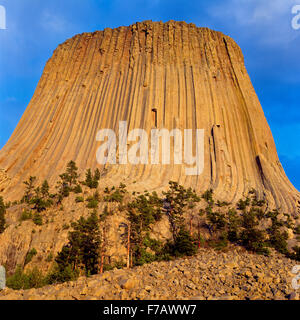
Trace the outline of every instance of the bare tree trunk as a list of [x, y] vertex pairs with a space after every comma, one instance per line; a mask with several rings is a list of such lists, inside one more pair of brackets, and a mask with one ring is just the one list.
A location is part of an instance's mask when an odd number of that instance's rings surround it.
[[104, 262], [104, 253], [102, 250], [101, 254], [100, 267], [100, 274], [104, 273], [103, 272]]
[[200, 222], [198, 222], [198, 248], [200, 248], [201, 244], [200, 239], [201, 241], [200, 236]]
[[131, 248], [130, 255], [130, 266], [132, 269], [133, 265], [133, 261], [132, 257], [133, 253]]
[[130, 235], [131, 231], [130, 224], [128, 224], [128, 232], [127, 247], [127, 268], [130, 268]]

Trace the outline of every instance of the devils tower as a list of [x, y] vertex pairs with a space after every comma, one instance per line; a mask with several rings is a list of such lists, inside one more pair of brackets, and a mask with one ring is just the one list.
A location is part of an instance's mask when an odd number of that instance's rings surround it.
[[[107, 185], [123, 181], [136, 189], [161, 190], [172, 180], [200, 191], [212, 188], [218, 199], [235, 202], [253, 188], [257, 191], [258, 195], [266, 199], [270, 207], [276, 207], [293, 214], [300, 213], [300, 195], [287, 178], [279, 161], [271, 132], [245, 67], [241, 49], [231, 38], [221, 33], [182, 22], [170, 21], [166, 23], [146, 21], [128, 26], [77, 35], [58, 46], [47, 63], [32, 99], [13, 134], [0, 153], [0, 192], [9, 200], [19, 199], [23, 189], [22, 182], [31, 175], [54, 182], [69, 160], [74, 160], [81, 170], [99, 167], [102, 171], [102, 180]], [[184, 165], [142, 164], [109, 164], [104, 168], [97, 163], [96, 152], [100, 144], [95, 138], [99, 129], [108, 128], [118, 132], [119, 121], [127, 121], [129, 130], [140, 128], [149, 133], [152, 128], [204, 129], [204, 170], [201, 175], [186, 176]]]

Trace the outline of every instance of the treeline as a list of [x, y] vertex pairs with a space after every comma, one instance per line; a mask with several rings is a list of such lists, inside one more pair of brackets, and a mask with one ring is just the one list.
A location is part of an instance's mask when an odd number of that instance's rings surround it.
[[[231, 244], [242, 246], [248, 250], [260, 254], [269, 255], [271, 248], [293, 259], [300, 260], [300, 247], [295, 247], [289, 251], [287, 244], [288, 235], [284, 228], [292, 229], [294, 233], [300, 235], [300, 227], [294, 225], [289, 215], [285, 214], [285, 219], [279, 219], [280, 214], [277, 210], [271, 211], [267, 210], [265, 201], [257, 198], [255, 190], [251, 190], [246, 198], [241, 200], [235, 205], [226, 202], [214, 201], [213, 190], [207, 190], [199, 197], [191, 187], [187, 189], [175, 182], [169, 182], [169, 189], [160, 196], [155, 192], [150, 193], [146, 190], [142, 194], [138, 192], [129, 193], [123, 183], [119, 187], [105, 188], [103, 194], [99, 194], [98, 188], [101, 175], [98, 169], [93, 172], [89, 168], [85, 174], [85, 179], [80, 182], [77, 165], [71, 160], [67, 165], [65, 173], [60, 175], [56, 185], [57, 192], [52, 194], [48, 183], [46, 179], [40, 186], [36, 186], [37, 178], [33, 176], [24, 182], [25, 192], [20, 202], [27, 204], [31, 208], [22, 212], [21, 220], [32, 219], [35, 224], [39, 225], [43, 224], [42, 212], [51, 206], [62, 206], [63, 199], [69, 196], [71, 192], [76, 193], [75, 203], [84, 202], [87, 208], [91, 209], [90, 214], [87, 218], [82, 217], [77, 221], [71, 224], [72, 229], [68, 235], [68, 242], [56, 256], [52, 267], [47, 275], [42, 275], [36, 268], [30, 271], [24, 272], [22, 266], [17, 267], [15, 274], [7, 278], [7, 285], [15, 289], [39, 287], [44, 285], [74, 280], [80, 275], [91, 275], [100, 273], [113, 268], [132, 267], [155, 261], [169, 260], [177, 257], [196, 254], [199, 247], [204, 246], [212, 247], [218, 250], [224, 250]], [[127, 220], [119, 225], [119, 230], [123, 244], [127, 250], [126, 260], [112, 263], [107, 263], [106, 259], [109, 242], [107, 234], [109, 227], [107, 217], [114, 214], [106, 205], [100, 214], [98, 208], [100, 202], [115, 202], [118, 206], [118, 211], [124, 212]], [[172, 238], [165, 243], [151, 238], [151, 229], [154, 224], [162, 219], [164, 214], [168, 217]], [[4, 214], [6, 207], [0, 197], [0, 231], [4, 232], [5, 224]], [[82, 189], [83, 185], [93, 190], [92, 194], [85, 198]], [[201, 201], [206, 201], [206, 209], [198, 209], [197, 204]], [[36, 253], [36, 249], [27, 257], [27, 264]], [[203, 236], [204, 229], [210, 235], [208, 239]]]

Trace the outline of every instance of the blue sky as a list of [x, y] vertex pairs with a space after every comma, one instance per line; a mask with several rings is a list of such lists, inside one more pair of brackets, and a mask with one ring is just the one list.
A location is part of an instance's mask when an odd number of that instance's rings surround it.
[[101, 30], [107, 27], [117, 27], [121, 25], [129, 25], [137, 21], [149, 20], [158, 21], [179, 20], [194, 23], [198, 26], [208, 27], [222, 32], [232, 37], [241, 47], [245, 57], [245, 63], [273, 134], [280, 159], [288, 176], [295, 186], [300, 189], [300, 67], [300, 30], [294, 30], [290, 24], [293, 17], [291, 10], [294, 5], [300, 4], [300, 0], [213, 0], [207, 1], [195, 0], [125, 0], [18, 0], [0, 0], [0, 4], [6, 8], [7, 30], [0, 30], [0, 149], [5, 144], [21, 117], [33, 94], [46, 62], [58, 44], [78, 33]]

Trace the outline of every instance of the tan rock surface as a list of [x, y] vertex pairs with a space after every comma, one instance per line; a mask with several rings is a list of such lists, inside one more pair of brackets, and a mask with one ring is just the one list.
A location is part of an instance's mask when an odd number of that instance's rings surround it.
[[77, 35], [58, 46], [47, 63], [34, 95], [16, 129], [8, 142], [0, 152], [0, 191], [8, 200], [19, 198], [23, 181], [31, 175], [37, 175], [41, 180], [45, 178], [54, 183], [69, 160], [75, 160], [81, 170], [97, 167], [96, 151], [100, 144], [96, 139], [97, 131], [104, 128], [114, 129], [118, 133], [119, 120], [128, 120], [129, 129], [142, 128], [149, 132], [155, 126], [152, 108], [157, 108], [157, 128], [205, 129], [205, 162], [203, 175], [197, 176], [185, 176], [185, 165], [108, 165], [104, 183], [110, 185], [124, 180], [130, 186], [135, 180], [134, 189], [163, 189], [171, 179], [201, 191], [212, 187], [219, 200], [236, 201], [251, 188], [258, 190], [260, 196], [266, 196], [270, 206], [277, 206], [290, 213], [299, 213], [300, 194], [288, 180], [279, 161], [271, 132], [245, 67], [241, 50], [231, 38], [221, 33], [182, 22], [170, 21], [166, 23], [146, 21], [125, 27]]
[[13, 300], [17, 299], [24, 300], [91, 300], [114, 299], [131, 300], [156, 299], [165, 300], [184, 299], [207, 300], [242, 300], [246, 299], [255, 300], [284, 300], [288, 299], [299, 300], [299, 292], [292, 288], [292, 278], [296, 276], [290, 272], [296, 262], [277, 254], [270, 257], [266, 257], [245, 252], [241, 250], [235, 250], [224, 253], [219, 253], [209, 249], [200, 249], [199, 254], [191, 258], [184, 258], [167, 262], [157, 262], [127, 270], [114, 270], [87, 278], [81, 277], [77, 281], [35, 289], [14, 291], [8, 288], [0, 292], [0, 300]]

